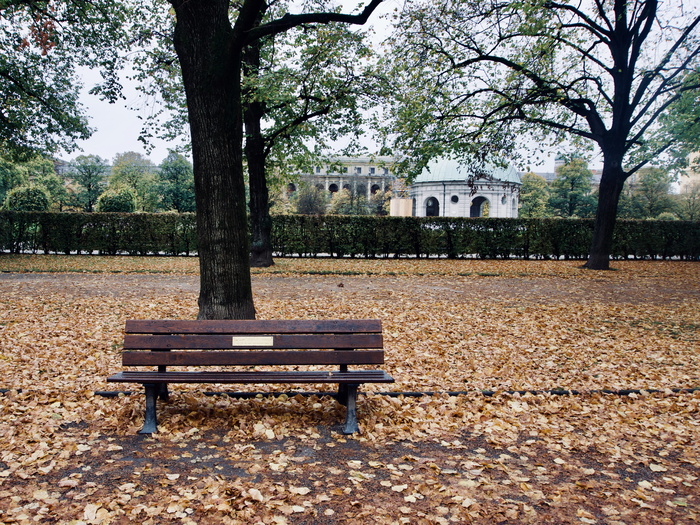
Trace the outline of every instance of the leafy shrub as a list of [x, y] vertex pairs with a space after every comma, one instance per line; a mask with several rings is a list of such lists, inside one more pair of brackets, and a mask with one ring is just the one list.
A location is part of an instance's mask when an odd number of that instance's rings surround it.
[[137, 196], [135, 190], [126, 186], [122, 186], [106, 190], [98, 199], [96, 209], [99, 212], [126, 213], [133, 213], [136, 209]]
[[50, 204], [50, 198], [47, 190], [42, 186], [31, 184], [17, 187], [9, 191], [4, 202], [4, 208], [8, 210], [17, 211], [48, 211]]

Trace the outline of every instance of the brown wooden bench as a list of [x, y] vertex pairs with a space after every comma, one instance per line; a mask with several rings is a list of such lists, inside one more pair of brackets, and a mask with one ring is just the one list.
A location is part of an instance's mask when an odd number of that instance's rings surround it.
[[[219, 321], [129, 320], [126, 324], [122, 362], [125, 367], [142, 366], [158, 367], [151, 371], [123, 371], [108, 377], [108, 382], [138, 383], [144, 385], [146, 398], [145, 421], [140, 433], [152, 433], [157, 431], [156, 398], [168, 399], [168, 383], [266, 383], [310, 384], [331, 383], [338, 384], [337, 400], [347, 408], [344, 434], [350, 434], [358, 431], [356, 408], [357, 390], [362, 383], [389, 383], [395, 380], [383, 370], [348, 369], [348, 365], [378, 365], [384, 363], [382, 328], [380, 320], [223, 320]], [[220, 367], [216, 370], [172, 371], [168, 367]], [[319, 365], [336, 365], [338, 369], [317, 370]], [[244, 370], [220, 369], [231, 366], [248, 367]], [[259, 366], [277, 368], [261, 370], [252, 368]], [[278, 367], [294, 367], [285, 370]]]

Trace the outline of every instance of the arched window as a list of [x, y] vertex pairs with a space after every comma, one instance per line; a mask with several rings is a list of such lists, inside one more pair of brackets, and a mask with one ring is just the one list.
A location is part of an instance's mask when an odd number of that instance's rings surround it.
[[331, 193], [335, 193], [338, 192], [338, 188], [339, 189], [337, 184], [334, 183], [329, 185], [329, 188], [328, 188]]
[[287, 192], [289, 193], [293, 193], [297, 191], [295, 184], [291, 183], [289, 183], [287, 187]]
[[488, 209], [489, 201], [484, 197], [481, 196], [474, 199], [473, 200], [470, 207], [470, 217], [474, 218], [477, 217], [488, 217]]
[[426, 202], [426, 211], [425, 216], [430, 217], [438, 217], [440, 212], [439, 207], [439, 201], [434, 197], [430, 197]]
[[371, 186], [371, 193], [374, 194], [375, 194], [381, 189], [379, 185], [375, 184]]

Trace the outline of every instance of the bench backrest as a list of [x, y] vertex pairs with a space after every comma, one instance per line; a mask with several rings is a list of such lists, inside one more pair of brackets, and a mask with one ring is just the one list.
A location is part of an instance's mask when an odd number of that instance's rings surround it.
[[292, 365], [355, 365], [384, 363], [382, 328], [380, 320], [212, 320], [190, 321], [160, 320], [128, 320], [126, 324], [122, 361], [125, 366], [157, 365], [161, 366]]

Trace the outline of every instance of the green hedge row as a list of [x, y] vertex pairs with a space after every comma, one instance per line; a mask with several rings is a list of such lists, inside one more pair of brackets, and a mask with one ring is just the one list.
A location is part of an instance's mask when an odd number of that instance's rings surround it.
[[[370, 216], [342, 217], [280, 216], [275, 218], [274, 250], [279, 254], [314, 256], [326, 254], [336, 257], [373, 257], [406, 256], [423, 257], [444, 256], [452, 258], [471, 256], [482, 258], [550, 258], [585, 259], [589, 252], [594, 224], [594, 220], [564, 219], [525, 219], [382, 217]], [[615, 258], [667, 258], [700, 259], [700, 222], [617, 220], [613, 252]]]
[[[453, 257], [474, 256], [482, 258], [556, 258], [583, 259], [588, 255], [593, 227], [593, 220], [542, 219], [435, 218], [358, 216], [312, 216], [287, 215], [273, 217], [273, 249], [279, 256], [386, 257]], [[134, 255], [196, 255], [196, 227], [194, 214], [43, 213], [2, 211], [0, 215], [0, 250], [14, 252], [127, 254]], [[616, 226], [613, 256], [620, 258], [677, 258], [695, 260], [700, 258], [700, 222], [619, 220]]]
[[63, 254], [78, 253], [115, 255], [119, 254], [140, 255], [162, 254], [169, 255], [187, 255], [196, 254], [196, 222], [194, 214], [65, 213], [20, 212], [0, 211], [0, 249], [14, 253], [27, 252], [37, 252]]

